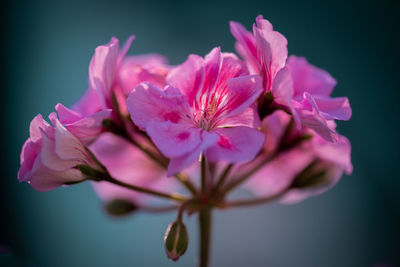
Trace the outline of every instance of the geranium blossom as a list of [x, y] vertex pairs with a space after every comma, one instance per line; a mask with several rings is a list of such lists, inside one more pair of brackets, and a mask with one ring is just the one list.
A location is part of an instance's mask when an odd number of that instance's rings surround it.
[[349, 102], [346, 97], [340, 97], [334, 98], [330, 97], [336, 82], [329, 73], [308, 63], [306, 59], [301, 57], [290, 56], [287, 65], [292, 77], [294, 92], [292, 103], [300, 117], [303, 125], [318, 132], [323, 138], [329, 141], [337, 141], [339, 137], [334, 128], [329, 127], [328, 121], [336, 119], [339, 120], [349, 120], [351, 116], [351, 110]]
[[[18, 180], [29, 184], [39, 191], [51, 190], [61, 186], [90, 181], [109, 214], [119, 216], [135, 211], [146, 210], [154, 212], [177, 211], [176, 218], [167, 229], [164, 240], [168, 258], [175, 261], [187, 250], [189, 239], [185, 224], [186, 215], [199, 214], [200, 266], [209, 266], [209, 249], [211, 219], [214, 210], [261, 204], [277, 200], [283, 203], [296, 203], [309, 197], [323, 193], [338, 182], [343, 173], [351, 174], [352, 170], [350, 141], [337, 133], [335, 120], [349, 120], [352, 114], [347, 97], [330, 97], [336, 82], [329, 73], [312, 65], [304, 58], [293, 56], [288, 57], [287, 40], [282, 34], [274, 30], [270, 22], [258, 16], [252, 32], [247, 31], [240, 23], [230, 22], [231, 31], [237, 41], [236, 49], [245, 61], [230, 53], [221, 53], [219, 46], [203, 57], [192, 54], [179, 66], [169, 66], [163, 56], [155, 54], [126, 56], [134, 37], [129, 37], [122, 49], [114, 36], [107, 44], [97, 47], [89, 65], [88, 88], [80, 100], [70, 108], [58, 103], [49, 117], [51, 124], [45, 121], [40, 114], [33, 119], [30, 126], [30, 136], [22, 148]], [[229, 194], [242, 184], [257, 196], [247, 199], [231, 199]], [[153, 201], [157, 198], [170, 201], [163, 206]]]
[[52, 116], [54, 127], [47, 123], [40, 114], [32, 120], [30, 127], [30, 137], [24, 144], [21, 154], [21, 166], [18, 173], [18, 180], [21, 182], [27, 182], [38, 191], [46, 191], [54, 189], [66, 183], [70, 183], [82, 181], [85, 177], [76, 166], [83, 164], [98, 168], [97, 164], [93, 161], [82, 142], [64, 127], [56, 117]]
[[235, 46], [237, 51], [246, 61], [251, 73], [257, 74], [261, 74], [263, 78], [263, 82], [264, 92], [272, 92], [275, 104], [286, 106], [292, 113], [297, 122], [299, 120], [297, 114], [293, 108], [291, 101], [293, 94], [292, 84], [289, 73], [285, 65], [288, 54], [286, 38], [280, 33], [273, 30], [272, 24], [260, 15], [256, 19], [256, 24], [253, 25], [253, 33], [248, 32], [242, 25], [236, 22], [230, 22], [231, 32], [237, 41]]
[[295, 121], [299, 129], [302, 125], [314, 130], [327, 140], [332, 142], [337, 141], [338, 136], [334, 130], [328, 127], [327, 120], [339, 119], [340, 120], [348, 120], [351, 116], [351, 110], [347, 98], [329, 98], [330, 95], [336, 82], [328, 73], [311, 65], [303, 58], [291, 56], [287, 63], [287, 42], [284, 36], [273, 30], [272, 24], [266, 20], [261, 16], [256, 17], [256, 23], [253, 27], [253, 35], [249, 32], [240, 24], [235, 22], [231, 22], [231, 32], [237, 40], [236, 48], [239, 53], [246, 61], [250, 70], [254, 73], [261, 73], [263, 77], [263, 84], [266, 92], [271, 92], [278, 107], [281, 105], [289, 110], [292, 114]]
[[171, 159], [168, 170], [169, 175], [176, 173], [195, 162], [201, 153], [205, 153], [206, 157], [211, 161], [223, 160], [233, 162], [244, 162], [252, 159], [259, 150], [264, 140], [263, 136], [258, 130], [251, 128], [257, 125], [258, 119], [254, 109], [254, 102], [262, 91], [261, 81], [258, 76], [249, 76], [240, 61], [233, 54], [221, 54], [219, 48], [215, 48], [204, 59], [199, 56], [191, 55], [186, 62], [172, 70], [167, 77], [168, 85], [162, 90], [148, 83], [141, 84], [134, 89], [127, 100], [128, 109], [135, 124], [146, 131], [163, 154]]
[[118, 38], [113, 37], [108, 44], [97, 47], [89, 65], [89, 87], [82, 98], [71, 108], [85, 116], [91, 115], [103, 109], [115, 108], [113, 97], [117, 100], [119, 112], [124, 114], [127, 113], [126, 106], [126, 96], [141, 82], [147, 81], [158, 86], [165, 86], [165, 79], [169, 69], [166, 58], [157, 54], [126, 56], [131, 44], [135, 37], [130, 36], [120, 51]]
[[[321, 194], [337, 183], [344, 172], [347, 174], [351, 174], [353, 168], [350, 160], [351, 148], [349, 141], [343, 136], [339, 136], [338, 141], [334, 143], [329, 142], [317, 135], [311, 129], [306, 132], [314, 135], [312, 139], [288, 151], [282, 153], [275, 159], [266, 165], [247, 182], [245, 185], [258, 195], [265, 197], [271, 196], [279, 193], [286, 189], [291, 185], [298, 174], [299, 174], [312, 163], [316, 162], [313, 172], [324, 171], [324, 176], [320, 178], [320, 182], [312, 186], [301, 188], [292, 188], [281, 198], [281, 202], [290, 203], [298, 202], [310, 196]], [[281, 111], [277, 111], [263, 121], [263, 130], [266, 134], [265, 152], [272, 153], [276, 151], [287, 126], [290, 120], [290, 116]], [[294, 135], [302, 134], [292, 128]]]
[[91, 115], [85, 116], [79, 112], [70, 109], [66, 107], [61, 104], [57, 104], [55, 107], [57, 113], [52, 113], [49, 117], [53, 124], [56, 124], [57, 116], [61, 124], [84, 144], [88, 144], [97, 138], [104, 130], [102, 124], [103, 120], [110, 117], [111, 113], [111, 109], [102, 110]]
[[166, 82], [166, 77], [169, 71], [168, 60], [164, 56], [156, 54], [145, 54], [143, 55], [127, 56], [123, 61], [119, 70], [118, 75], [119, 84], [121, 87], [123, 92], [126, 96], [140, 83], [146, 81], [156, 86], [160, 87], [164, 87]]

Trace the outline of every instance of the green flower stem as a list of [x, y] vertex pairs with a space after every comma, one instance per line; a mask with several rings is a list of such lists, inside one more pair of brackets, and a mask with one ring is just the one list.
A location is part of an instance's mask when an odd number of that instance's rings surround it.
[[211, 230], [211, 207], [207, 206], [203, 208], [202, 208], [199, 213], [199, 218], [200, 240], [200, 267], [209, 267], [209, 258]]
[[106, 181], [119, 186], [138, 192], [148, 194], [159, 197], [176, 201], [180, 202], [184, 202], [187, 198], [179, 194], [170, 194], [146, 188], [125, 183], [121, 181], [115, 179], [109, 175], [108, 174], [106, 178], [105, 176], [102, 180], [97, 177], [92, 178], [88, 178], [95, 181]]
[[176, 205], [166, 206], [162, 206], [158, 207], [154, 206], [146, 206], [140, 205], [139, 210], [140, 208], [140, 211], [151, 213], [161, 213], [175, 211], [180, 207]]
[[234, 180], [233, 180], [225, 186], [222, 190], [222, 195], [225, 195], [238, 186], [244, 182], [248, 179], [255, 173], [276, 157], [276, 154], [272, 155], [264, 158], [264, 160], [263, 160], [253, 168], [238, 178]]
[[197, 190], [193, 183], [191, 182], [189, 177], [184, 173], [179, 173], [174, 176], [174, 177], [180, 182], [194, 195], [198, 194], [197, 193]]
[[201, 191], [204, 197], [207, 193], [207, 185], [208, 187], [207, 178], [207, 171], [206, 166], [207, 164], [206, 159], [204, 155], [202, 155], [201, 158]]
[[202, 155], [201, 160], [201, 187], [203, 200], [204, 204], [200, 209], [199, 213], [200, 247], [200, 267], [208, 267], [209, 265], [210, 238], [211, 232], [211, 207], [208, 202], [209, 192], [208, 188], [207, 165], [206, 159], [204, 155]]
[[233, 164], [229, 164], [224, 170], [218, 180], [217, 183], [213, 189], [212, 194], [213, 195], [215, 195], [220, 189], [224, 184], [233, 166]]
[[276, 194], [268, 197], [256, 198], [251, 199], [237, 200], [219, 204], [218, 207], [222, 209], [236, 207], [242, 207], [258, 205], [265, 204], [276, 200], [285, 194], [288, 190], [288, 188], [287, 188]]

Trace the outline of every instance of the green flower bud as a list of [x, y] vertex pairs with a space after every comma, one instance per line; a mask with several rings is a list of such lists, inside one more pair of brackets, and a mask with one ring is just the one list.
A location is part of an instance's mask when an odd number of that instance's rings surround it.
[[168, 258], [172, 259], [173, 261], [177, 261], [185, 252], [188, 246], [188, 235], [186, 227], [182, 221], [178, 220], [173, 222], [169, 225], [165, 234], [164, 239], [165, 247]]
[[118, 217], [127, 215], [137, 210], [138, 208], [135, 204], [130, 201], [129, 201], [122, 199], [114, 199], [112, 200], [107, 202], [104, 207], [106, 211], [109, 215]]
[[81, 173], [89, 178], [89, 179], [99, 181], [103, 180], [109, 177], [108, 176], [108, 175], [102, 171], [95, 169], [92, 167], [88, 165], [84, 164], [79, 164], [81, 165], [77, 165], [77, 167], [81, 172]]
[[312, 161], [307, 167], [296, 176], [292, 183], [291, 187], [301, 189], [321, 186], [329, 182], [328, 168], [323, 164], [317, 160]]

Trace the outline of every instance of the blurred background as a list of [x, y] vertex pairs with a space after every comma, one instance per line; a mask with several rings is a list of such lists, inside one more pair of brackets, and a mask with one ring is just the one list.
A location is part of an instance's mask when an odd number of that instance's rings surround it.
[[86, 90], [88, 64], [96, 46], [108, 42], [111, 36], [117, 36], [122, 42], [131, 34], [137, 35], [129, 54], [157, 52], [166, 55], [172, 64], [182, 63], [190, 52], [203, 55], [219, 44], [224, 51], [233, 51], [234, 40], [229, 31], [229, 20], [237, 20], [250, 28], [257, 14], [263, 14], [289, 41], [289, 53], [306, 57], [314, 64], [329, 71], [339, 81], [333, 96], [348, 96], [353, 109], [353, 116], [350, 122], [339, 122], [339, 131], [350, 139], [353, 147], [352, 158], [355, 169], [352, 176], [343, 178], [334, 189], [325, 194], [291, 206], [275, 204], [250, 208], [215, 212], [212, 246], [212, 266], [299, 267], [321, 266], [332, 267], [400, 266], [399, 163], [399, 113], [398, 35], [399, 17], [395, 1], [317, 1], [313, 3], [300, 1], [261, 1], [223, 2], [109, 1], [2, 1], [2, 96], [1, 188], [0, 251], [0, 266], [36, 266], [40, 267], [95, 266], [196, 266], [198, 245], [196, 216], [187, 219], [191, 241], [187, 252], [176, 264], [166, 258], [163, 246], [163, 235], [167, 225], [176, 217], [174, 213], [160, 215], [138, 214], [122, 219], [112, 219], [104, 213], [100, 202], [88, 183], [39, 194], [27, 184], [19, 184], [17, 180], [20, 150], [28, 135], [29, 122], [38, 112], [47, 116], [58, 102], [68, 106], [74, 103]]

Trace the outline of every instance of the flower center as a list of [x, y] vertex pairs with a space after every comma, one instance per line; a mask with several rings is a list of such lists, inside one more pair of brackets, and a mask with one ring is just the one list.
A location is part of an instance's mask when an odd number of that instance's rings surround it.
[[207, 108], [194, 112], [193, 117], [194, 124], [198, 127], [204, 130], [208, 131], [215, 127], [215, 123], [214, 116], [215, 112], [213, 109], [209, 108]]

